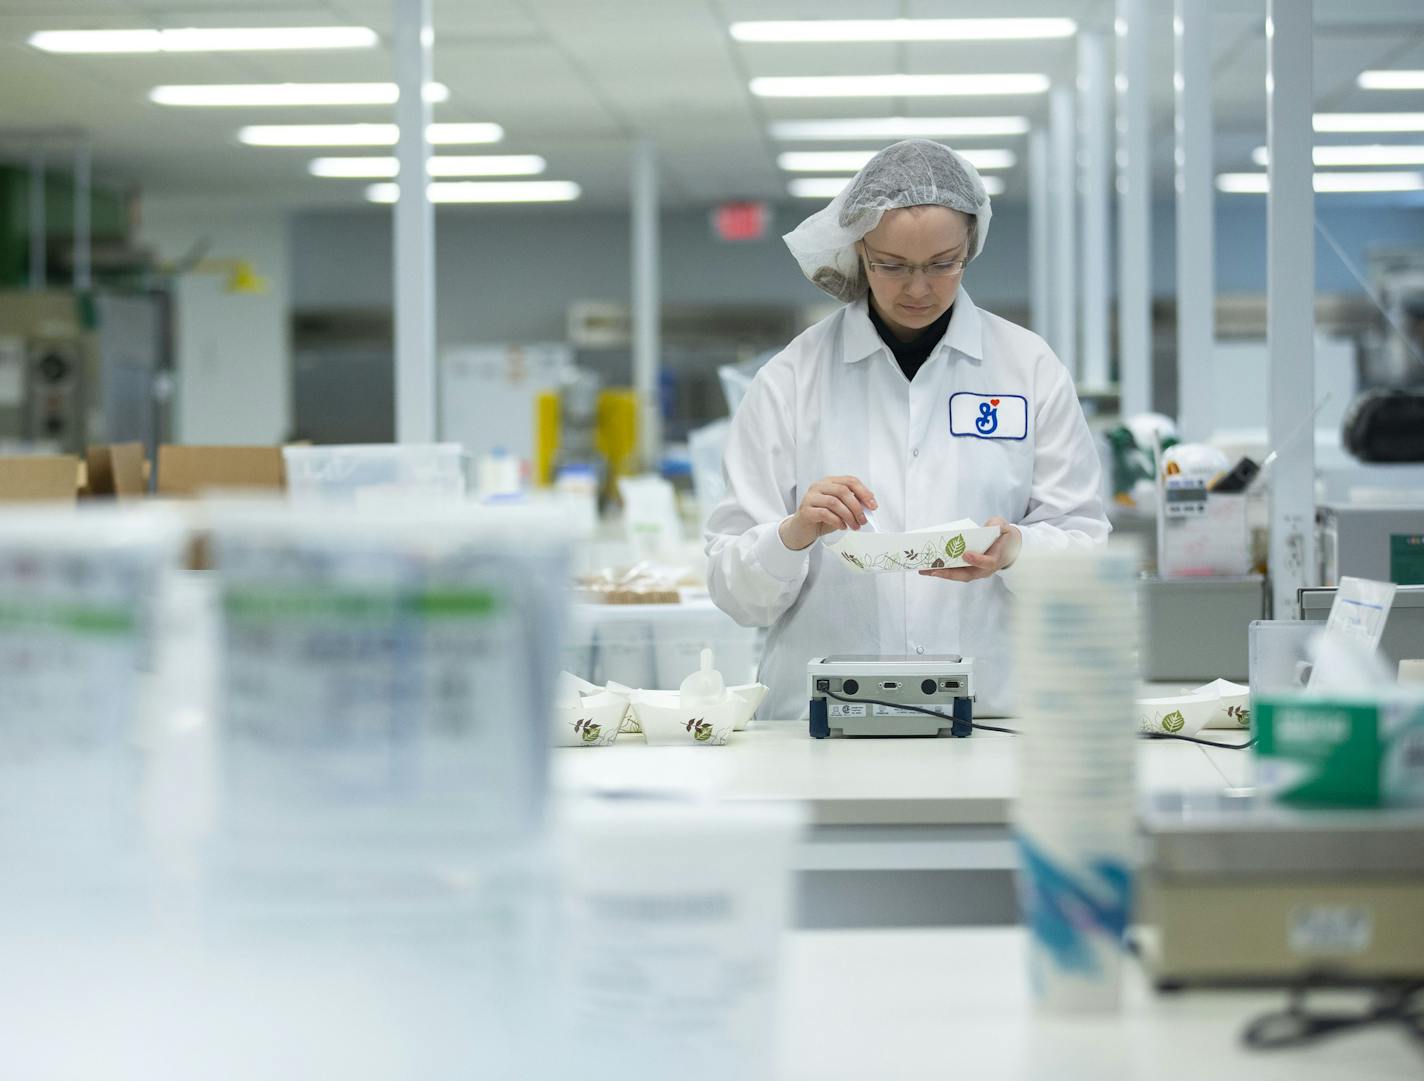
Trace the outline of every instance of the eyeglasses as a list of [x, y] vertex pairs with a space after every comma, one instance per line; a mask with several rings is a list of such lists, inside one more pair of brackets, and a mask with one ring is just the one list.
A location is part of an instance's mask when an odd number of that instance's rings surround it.
[[930, 278], [944, 279], [958, 277], [963, 273], [966, 266], [966, 260], [955, 260], [916, 264], [872, 261], [866, 252], [866, 264], [871, 272], [891, 280], [908, 280], [916, 270], [921, 270]]

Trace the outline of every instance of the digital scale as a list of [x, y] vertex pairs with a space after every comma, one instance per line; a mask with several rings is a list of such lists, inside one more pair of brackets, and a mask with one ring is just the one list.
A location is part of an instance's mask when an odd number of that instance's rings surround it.
[[[972, 733], [973, 659], [952, 655], [843, 655], [812, 660], [808, 665], [809, 731], [817, 739], [833, 736], [908, 736], [933, 737], [943, 734], [964, 738]], [[942, 719], [907, 707], [912, 706], [944, 714]]]
[[1140, 875], [1137, 941], [1146, 970], [1159, 990], [1195, 986], [1289, 985], [1308, 977], [1333, 983], [1352, 984], [1424, 980], [1424, 808], [1347, 809], [1278, 807], [1240, 789], [1237, 793], [1159, 793], [1142, 805], [1139, 816], [1146, 854]]

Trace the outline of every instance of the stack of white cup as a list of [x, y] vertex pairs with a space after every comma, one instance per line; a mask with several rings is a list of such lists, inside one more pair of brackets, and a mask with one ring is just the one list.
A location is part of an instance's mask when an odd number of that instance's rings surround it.
[[1019, 770], [1015, 825], [1020, 855], [1019, 890], [1022, 914], [1030, 939], [1030, 967], [1036, 1002], [1050, 1012], [1091, 1012], [1117, 1008], [1123, 938], [1130, 910], [1135, 789], [1134, 691], [1137, 681], [1138, 608], [1136, 597], [1138, 558], [1134, 545], [1114, 545], [1044, 554], [1016, 569], [1014, 613], [1021, 736], [1017, 741]]

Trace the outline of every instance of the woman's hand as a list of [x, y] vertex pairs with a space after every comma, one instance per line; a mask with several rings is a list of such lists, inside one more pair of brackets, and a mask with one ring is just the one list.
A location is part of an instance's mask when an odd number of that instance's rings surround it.
[[878, 509], [878, 505], [873, 495], [855, 476], [833, 476], [817, 481], [810, 486], [796, 511], [780, 523], [779, 534], [784, 546], [793, 551], [804, 550], [824, 534], [844, 530], [857, 530], [866, 523], [865, 511]]
[[1018, 556], [1022, 545], [1022, 532], [1001, 517], [992, 517], [985, 522], [985, 526], [998, 526], [1000, 534], [993, 544], [982, 554], [966, 552], [962, 558], [971, 566], [963, 568], [920, 570], [920, 574], [954, 581], [967, 582], [984, 579], [1012, 565]]

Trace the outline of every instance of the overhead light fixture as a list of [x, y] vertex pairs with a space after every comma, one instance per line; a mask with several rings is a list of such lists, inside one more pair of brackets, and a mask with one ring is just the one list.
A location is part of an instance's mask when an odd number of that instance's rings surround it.
[[777, 98], [979, 96], [1040, 94], [1049, 91], [1051, 82], [1047, 75], [1035, 73], [1018, 74], [930, 75], [889, 74], [885, 75], [760, 77], [751, 79], [750, 88], [755, 96]]
[[[431, 202], [447, 204], [458, 203], [524, 203], [573, 201], [581, 196], [581, 187], [573, 181], [497, 181], [493, 182], [432, 182], [427, 186]], [[366, 196], [369, 201], [379, 203], [394, 203], [398, 196], [398, 185], [394, 183], [381, 183], [368, 186]]]
[[1045, 39], [1071, 37], [1078, 30], [1074, 20], [1063, 18], [1007, 18], [919, 19], [897, 18], [865, 20], [792, 20], [735, 22], [730, 27], [731, 36], [740, 42], [757, 43], [905, 42], [923, 41], [969, 41]]
[[[874, 150], [859, 150], [855, 151], [793, 151], [780, 154], [777, 159], [778, 167], [787, 172], [855, 172], [864, 166], [878, 151]], [[1004, 149], [969, 149], [958, 152], [978, 170], [1010, 169], [1016, 164], [1016, 155], [1011, 151]]]
[[1350, 133], [1373, 132], [1383, 133], [1424, 132], [1424, 113], [1320, 113], [1314, 114], [1313, 123], [1315, 132], [1332, 133]]
[[899, 117], [852, 119], [779, 121], [771, 124], [770, 133], [774, 138], [782, 140], [827, 141], [845, 139], [887, 140], [918, 137], [935, 138], [998, 137], [1026, 134], [1031, 129], [1027, 117], [1013, 116], [996, 117]]
[[[1424, 173], [1406, 172], [1343, 173], [1317, 173], [1313, 177], [1313, 188], [1318, 193], [1380, 193], [1424, 191]], [[1216, 188], [1223, 193], [1242, 194], [1265, 194], [1269, 192], [1269, 178], [1267, 173], [1223, 173], [1216, 177]]]
[[[400, 94], [397, 83], [300, 83], [167, 85], [154, 87], [149, 94], [150, 101], [160, 105], [194, 107], [238, 107], [383, 105], [396, 103]], [[425, 88], [425, 99], [432, 103], [445, 102], [449, 96], [448, 86], [438, 83], [428, 83]]]
[[[394, 146], [398, 140], [398, 126], [392, 123], [356, 123], [352, 124], [281, 125], [258, 125], [242, 127], [237, 134], [238, 141], [246, 145], [277, 147], [378, 146]], [[492, 123], [433, 123], [427, 126], [427, 139], [433, 145], [470, 145], [494, 143], [503, 140], [504, 132], [500, 125]]]
[[128, 54], [311, 50], [373, 47], [380, 40], [371, 28], [356, 26], [319, 26], [313, 27], [187, 28], [163, 29], [79, 30], [38, 31], [27, 39], [31, 46], [50, 53], [77, 54]]
[[1369, 90], [1424, 90], [1424, 70], [1367, 70], [1360, 74], [1357, 81], [1359, 88]]
[[[1313, 148], [1313, 165], [1320, 167], [1424, 165], [1424, 145], [1346, 145], [1342, 146], [1317, 146]], [[1262, 146], [1253, 150], [1252, 159], [1255, 164], [1264, 167], [1269, 163], [1268, 147]]]
[[787, 189], [791, 195], [800, 198], [809, 198], [830, 199], [839, 194], [850, 182], [851, 178], [843, 177], [816, 177], [812, 178], [796, 178], [788, 182]]
[[[428, 174], [433, 177], [515, 176], [542, 174], [546, 167], [545, 159], [536, 155], [447, 155], [430, 157], [428, 161]], [[394, 178], [399, 174], [399, 160], [392, 156], [371, 157], [326, 157], [314, 159], [309, 165], [309, 172], [316, 177], [369, 179]]]
[[[832, 199], [850, 183], [850, 177], [809, 177], [792, 179], [788, 184], [788, 190], [791, 195], [800, 198]], [[1002, 178], [991, 176], [982, 178], [986, 192], [991, 197], [1003, 194], [1006, 186]]]

